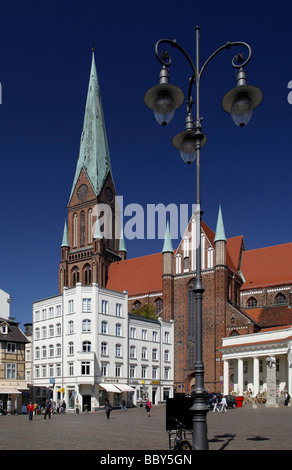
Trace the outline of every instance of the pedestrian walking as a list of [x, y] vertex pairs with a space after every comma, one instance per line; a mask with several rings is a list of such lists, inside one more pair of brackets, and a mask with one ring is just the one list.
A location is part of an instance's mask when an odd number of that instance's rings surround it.
[[34, 408], [34, 414], [37, 415], [38, 405], [38, 404], [36, 401], [33, 406]]
[[152, 405], [149, 399], [147, 399], [145, 406], [145, 407], [148, 417], [150, 417], [150, 413], [152, 406]]
[[62, 405], [62, 412], [65, 413], [66, 413], [66, 404], [65, 400], [63, 400]]
[[227, 402], [225, 397], [222, 397], [222, 399], [220, 403], [221, 407], [220, 405], [220, 412], [225, 411], [223, 412], [227, 412]]
[[213, 409], [213, 412], [219, 411], [219, 397], [220, 396], [216, 395]]
[[111, 418], [110, 417], [110, 412], [112, 411], [112, 407], [109, 401], [107, 399], [106, 405], [105, 403], [105, 408], [107, 419]]
[[50, 401], [47, 401], [45, 407], [44, 420], [45, 418], [46, 420], [47, 414], [50, 420], [51, 418], [51, 405]]
[[290, 400], [290, 396], [288, 392], [288, 390], [285, 395], [285, 399], [284, 406], [288, 406]]
[[143, 401], [141, 396], [139, 399], [139, 404], [141, 408], [143, 405]]
[[30, 401], [29, 404], [27, 406], [28, 414], [29, 416], [29, 420], [33, 420], [34, 406]]
[[121, 407], [121, 411], [126, 410], [127, 412], [126, 403], [125, 399], [122, 399]]

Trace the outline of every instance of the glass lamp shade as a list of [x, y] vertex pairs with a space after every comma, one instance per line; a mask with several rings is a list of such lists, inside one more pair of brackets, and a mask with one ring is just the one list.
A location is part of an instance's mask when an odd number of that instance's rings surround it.
[[248, 123], [251, 118], [253, 111], [253, 104], [250, 98], [246, 95], [239, 95], [234, 101], [231, 108], [231, 116], [234, 123], [240, 127], [244, 126]]
[[[194, 162], [196, 158], [197, 154], [196, 147], [196, 141], [198, 137], [194, 130], [186, 130], [176, 135], [173, 139], [172, 142], [175, 148], [179, 149], [181, 157], [185, 163], [190, 164]], [[199, 135], [200, 141], [201, 148], [206, 143], [207, 139], [205, 135], [200, 133]]]
[[153, 109], [154, 115], [158, 123], [164, 126], [168, 124], [172, 119], [174, 115], [175, 111], [175, 105], [174, 101], [171, 96], [167, 91], [163, 91], [158, 94], [153, 106]]
[[180, 154], [182, 158], [185, 163], [190, 164], [194, 162], [196, 158], [196, 143], [194, 138], [189, 135], [185, 137], [185, 138], [181, 144], [180, 149]]
[[182, 105], [184, 101], [184, 96], [183, 92], [179, 88], [174, 85], [167, 83], [161, 83], [149, 89], [146, 93], [144, 97], [144, 102], [146, 106], [150, 109], [154, 111], [155, 118], [160, 124], [164, 126], [170, 122], [174, 115], [176, 109]]
[[256, 87], [252, 86], [245, 85], [241, 85], [233, 89], [227, 93], [224, 97], [222, 101], [222, 106], [224, 110], [228, 113], [230, 113], [235, 124], [241, 127], [245, 126], [249, 121], [252, 115], [253, 109], [257, 107], [261, 103], [262, 99], [262, 93], [260, 89]]

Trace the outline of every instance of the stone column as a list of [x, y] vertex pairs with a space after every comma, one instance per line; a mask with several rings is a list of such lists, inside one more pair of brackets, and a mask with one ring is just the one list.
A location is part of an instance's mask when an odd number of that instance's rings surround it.
[[269, 407], [275, 407], [277, 406], [276, 399], [276, 361], [275, 357], [271, 356], [270, 356], [266, 358], [267, 370], [267, 399], [266, 406]]
[[238, 360], [238, 395], [243, 395], [243, 361], [240, 357]]
[[228, 395], [229, 393], [229, 362], [228, 360], [224, 360], [223, 365], [224, 369], [223, 370], [223, 395]]
[[253, 364], [253, 383], [254, 387], [253, 394], [255, 397], [259, 392], [259, 359], [256, 357], [254, 357]]

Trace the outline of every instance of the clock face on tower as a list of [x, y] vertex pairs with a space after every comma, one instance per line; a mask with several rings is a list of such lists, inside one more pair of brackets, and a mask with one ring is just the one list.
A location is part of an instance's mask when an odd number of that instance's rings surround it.
[[77, 194], [78, 198], [82, 200], [87, 196], [88, 192], [88, 186], [85, 184], [81, 184], [78, 189], [77, 192]]

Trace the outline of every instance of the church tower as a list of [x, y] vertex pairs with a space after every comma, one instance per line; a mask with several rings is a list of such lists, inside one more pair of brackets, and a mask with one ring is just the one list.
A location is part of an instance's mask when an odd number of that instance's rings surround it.
[[77, 164], [71, 192], [68, 204], [68, 220], [65, 224], [61, 249], [61, 259], [59, 267], [59, 292], [62, 292], [64, 286], [73, 287], [78, 281], [83, 285], [88, 285], [94, 282], [105, 288], [106, 284], [108, 268], [111, 262], [118, 261], [122, 259], [119, 249], [120, 230], [118, 209], [115, 205], [116, 190], [113, 179], [107, 139], [99, 85], [94, 56], [94, 50], [92, 50], [92, 59], [84, 119]]

